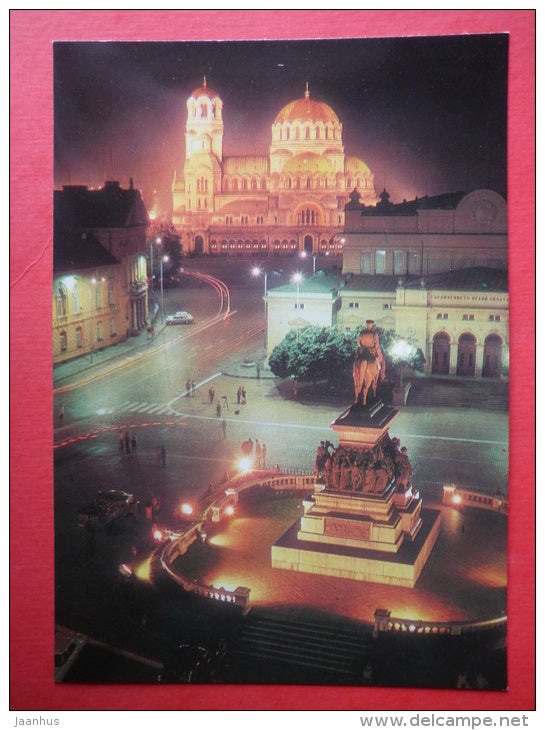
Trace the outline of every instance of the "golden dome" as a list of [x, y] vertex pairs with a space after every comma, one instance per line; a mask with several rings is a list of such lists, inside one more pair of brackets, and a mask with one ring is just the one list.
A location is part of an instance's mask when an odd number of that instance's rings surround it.
[[312, 173], [329, 174], [333, 174], [333, 169], [328, 159], [317, 154], [311, 153], [304, 153], [293, 157], [287, 162], [282, 171], [282, 174]]
[[207, 87], [206, 76], [204, 76], [203, 81], [203, 86], [199, 87], [192, 92], [190, 96], [196, 99], [203, 96], [207, 96], [210, 100], [219, 96], [217, 92]]
[[370, 174], [370, 170], [366, 163], [360, 159], [353, 156], [347, 156], [345, 159], [345, 172], [353, 174], [362, 174], [366, 175]]
[[316, 122], [320, 121], [324, 123], [331, 122], [335, 124], [340, 124], [339, 120], [333, 109], [323, 102], [318, 102], [311, 99], [307, 88], [304, 97], [296, 100], [288, 104], [280, 111], [275, 120], [275, 124], [287, 122], [293, 122], [297, 120], [302, 122], [307, 121]]

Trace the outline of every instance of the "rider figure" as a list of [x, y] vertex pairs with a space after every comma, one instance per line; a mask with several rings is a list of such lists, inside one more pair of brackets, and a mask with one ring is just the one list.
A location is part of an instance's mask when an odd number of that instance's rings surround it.
[[377, 361], [380, 366], [380, 380], [384, 379], [385, 375], [385, 365], [379, 342], [378, 333], [373, 330], [374, 320], [366, 320], [366, 330], [361, 331], [358, 338], [358, 354], [360, 358], [369, 361]]

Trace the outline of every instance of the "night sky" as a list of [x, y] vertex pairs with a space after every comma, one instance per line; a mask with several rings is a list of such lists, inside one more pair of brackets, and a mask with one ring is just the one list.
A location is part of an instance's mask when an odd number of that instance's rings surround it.
[[55, 163], [55, 188], [68, 183], [98, 186], [112, 177], [128, 187], [130, 176], [142, 191], [148, 208], [164, 214], [170, 203], [170, 188], [175, 170], [182, 171], [185, 146], [186, 99], [192, 91], [202, 85], [203, 76], [224, 102], [224, 155], [268, 154], [273, 120], [285, 104], [302, 97], [308, 80], [311, 98], [331, 105], [342, 123], [345, 152], [364, 159], [374, 174], [377, 194], [386, 186], [394, 202], [419, 196], [489, 187], [506, 196], [507, 79], [508, 35], [486, 35], [318, 41], [224, 42], [86, 42], [54, 43]]

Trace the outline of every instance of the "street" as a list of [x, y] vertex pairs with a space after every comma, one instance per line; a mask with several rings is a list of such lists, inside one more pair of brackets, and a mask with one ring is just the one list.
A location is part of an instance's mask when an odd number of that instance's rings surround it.
[[[158, 500], [157, 520], [162, 524], [180, 524], [182, 503], [196, 501], [210, 485], [217, 486], [237, 472], [241, 443], [250, 437], [267, 446], [267, 466], [312, 473], [319, 440], [335, 440], [329, 426], [348, 405], [343, 395], [326, 397], [303, 387], [297, 401], [287, 398], [272, 376], [257, 378], [255, 368], [240, 365], [262, 351], [263, 321], [261, 287], [255, 284], [248, 289], [237, 282], [230, 289], [230, 311], [221, 310], [218, 290], [192, 277], [183, 277], [182, 287], [166, 291], [165, 312], [185, 309], [195, 315], [195, 325], [160, 329], [152, 342], [144, 334], [134, 350], [71, 374], [56, 372], [54, 406], [56, 414], [61, 401], [66, 409], [63, 424], [56, 423], [54, 444], [56, 621], [105, 642], [162, 661], [171, 642], [181, 640], [180, 625], [193, 626], [196, 620], [192, 601], [157, 596], [146, 581], [129, 590], [119, 571], [120, 564], [148, 563], [154, 548], [149, 520], [141, 512], [135, 521], [92, 532], [78, 526], [78, 510], [95, 498], [98, 490], [120, 489], [129, 492], [143, 506]], [[507, 491], [507, 412], [489, 412], [477, 409], [414, 406], [403, 409], [389, 430], [406, 445], [414, 470], [413, 480], [428, 505], [439, 505], [444, 483], [452, 482], [482, 491]], [[128, 454], [118, 448], [119, 427], [136, 437], [136, 454]], [[400, 604], [413, 605], [421, 599], [433, 604], [429, 592], [433, 587], [423, 574], [424, 593], [407, 594]], [[505, 554], [498, 555], [497, 594], [493, 603], [503, 603]], [[237, 403], [237, 389], [243, 385], [247, 393], [246, 404]], [[152, 633], [141, 628], [153, 614], [156, 628]], [[163, 468], [157, 450], [165, 447], [166, 463]], [[195, 381], [195, 390], [186, 391], [186, 381]], [[456, 525], [447, 526], [446, 535], [458, 531]], [[432, 609], [440, 612], [451, 600]], [[492, 554], [487, 558], [490, 571], [494, 561]], [[214, 387], [214, 400], [210, 401], [209, 388]], [[300, 585], [306, 585], [310, 577], [305, 575]], [[377, 601], [382, 593], [374, 591]]]

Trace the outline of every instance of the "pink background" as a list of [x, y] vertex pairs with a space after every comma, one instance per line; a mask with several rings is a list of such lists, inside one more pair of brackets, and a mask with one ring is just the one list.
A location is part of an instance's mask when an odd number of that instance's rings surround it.
[[[10, 470], [11, 488], [10, 511], [10, 710], [212, 709], [431, 710], [530, 710], [535, 708], [535, 379], [535, 11], [370, 11], [168, 10], [32, 11], [10, 11], [11, 110], [10, 275]], [[510, 338], [510, 481], [508, 610], [509, 690], [503, 693], [419, 689], [252, 686], [83, 686], [53, 684], [53, 627], [54, 623], [51, 316], [53, 152], [52, 41], [59, 40], [208, 40], [433, 35], [489, 32], [510, 33], [508, 160], [509, 260], [511, 329]]]

